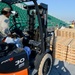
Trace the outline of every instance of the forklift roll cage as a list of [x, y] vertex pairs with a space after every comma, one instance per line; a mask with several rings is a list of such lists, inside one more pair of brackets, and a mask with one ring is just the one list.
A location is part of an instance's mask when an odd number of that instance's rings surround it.
[[47, 18], [46, 21], [44, 28], [45, 31], [43, 31], [43, 27], [40, 14], [39, 12], [39, 6], [41, 8], [42, 7], [43, 8], [47, 11], [48, 6], [44, 4], [41, 4], [41, 6], [39, 5], [38, 7], [37, 1], [35, 0], [0, 0], [0, 2], [8, 4], [10, 6], [11, 10], [13, 10], [11, 6], [13, 4], [25, 2], [33, 1], [34, 5], [33, 8], [35, 6], [36, 11], [38, 19], [39, 27], [40, 34], [41, 44], [41, 53], [44, 53], [46, 50], [46, 43], [47, 31], [46, 32], [47, 28]]

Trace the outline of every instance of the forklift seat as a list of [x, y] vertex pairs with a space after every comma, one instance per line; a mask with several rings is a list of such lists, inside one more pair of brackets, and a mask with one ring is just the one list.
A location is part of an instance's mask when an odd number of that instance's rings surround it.
[[6, 42], [1, 42], [0, 45], [0, 58], [7, 55], [7, 54], [17, 48], [15, 44], [9, 43], [11, 44], [4, 43]]

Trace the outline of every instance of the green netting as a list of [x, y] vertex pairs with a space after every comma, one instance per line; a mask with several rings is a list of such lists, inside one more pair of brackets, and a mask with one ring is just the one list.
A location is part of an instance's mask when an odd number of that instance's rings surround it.
[[[19, 15], [17, 19], [16, 17], [16, 22], [19, 23], [20, 23], [20, 24], [17, 24], [19, 27], [20, 25], [21, 24], [21, 29], [27, 28], [28, 24], [28, 20], [27, 11], [24, 9], [22, 9], [16, 6], [17, 5], [12, 5], [13, 9], [13, 10], [17, 11]], [[48, 15], [47, 24], [48, 22], [48, 27], [55, 27], [57, 25], [60, 27], [64, 25], [64, 26], [68, 25], [63, 21], [58, 19], [50, 15]], [[7, 7], [5, 6], [9, 6], [3, 3], [0, 3], [0, 10], [1, 12], [2, 8]], [[38, 20], [36, 16], [35, 23], [35, 29], [38, 25]], [[13, 20], [11, 16], [10, 18], [10, 26], [14, 25], [13, 24]]]
[[59, 27], [64, 26], [68, 26], [66, 25], [68, 24], [63, 21], [54, 17], [50, 15], [48, 15], [48, 21], [47, 19], [48, 25], [48, 27], [53, 27], [51, 26], [55, 27], [57, 24]]

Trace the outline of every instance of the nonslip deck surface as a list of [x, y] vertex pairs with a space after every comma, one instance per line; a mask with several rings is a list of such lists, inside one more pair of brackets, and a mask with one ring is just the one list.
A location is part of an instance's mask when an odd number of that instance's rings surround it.
[[66, 62], [60, 61], [56, 59], [55, 60], [55, 61], [51, 71], [50, 75], [75, 75], [75, 65], [70, 64]]

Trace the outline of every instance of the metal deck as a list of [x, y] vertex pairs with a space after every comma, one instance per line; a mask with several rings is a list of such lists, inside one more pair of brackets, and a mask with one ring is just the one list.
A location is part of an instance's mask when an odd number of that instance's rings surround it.
[[51, 71], [50, 75], [75, 75], [75, 65], [73, 65], [69, 63], [57, 60], [56, 58], [55, 61]]

